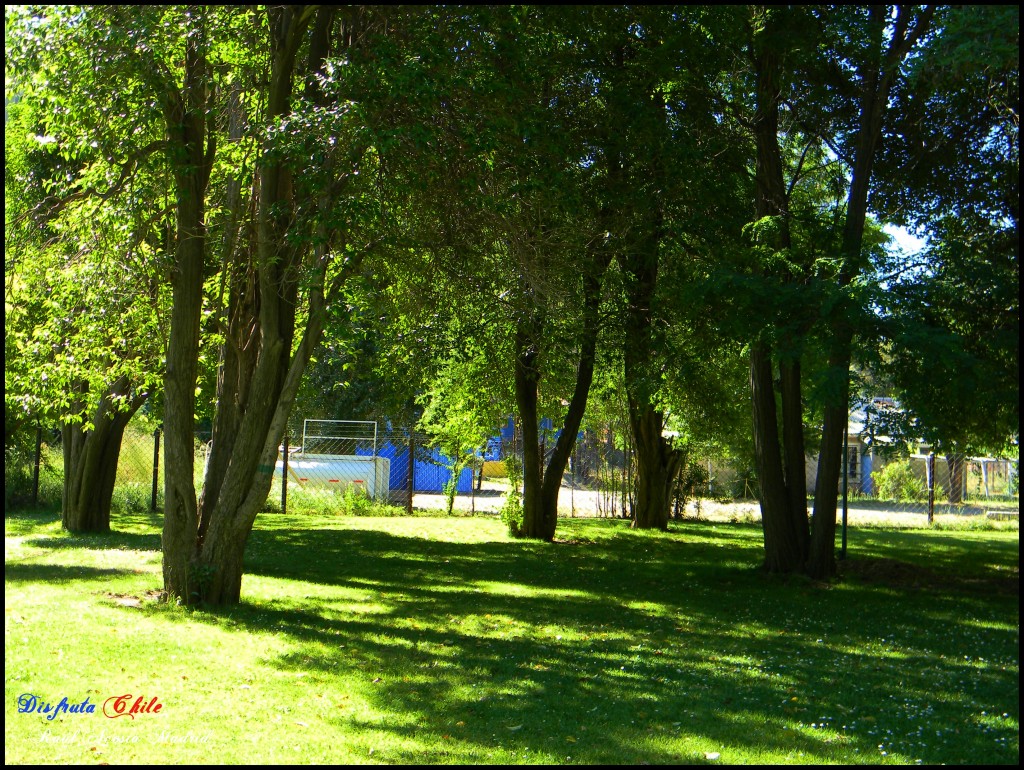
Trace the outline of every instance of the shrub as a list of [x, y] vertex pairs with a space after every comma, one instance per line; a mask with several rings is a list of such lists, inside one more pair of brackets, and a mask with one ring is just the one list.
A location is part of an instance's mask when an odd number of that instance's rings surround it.
[[367, 515], [373, 507], [373, 502], [362, 488], [353, 484], [349, 484], [345, 490], [342, 505], [342, 510], [344, 514], [358, 516], [363, 515]]
[[32, 500], [33, 478], [34, 449], [27, 439], [29, 433], [25, 432], [14, 437], [17, 438], [25, 437], [26, 441], [19, 441], [5, 447], [5, 510], [18, 506], [23, 506]]
[[518, 457], [513, 455], [505, 460], [505, 467], [510, 485], [500, 512], [501, 520], [507, 525], [511, 537], [519, 537], [522, 531], [523, 519], [523, 511], [519, 488], [522, 475], [522, 467]]
[[927, 497], [927, 488], [924, 482], [915, 475], [908, 460], [904, 459], [890, 463], [881, 470], [871, 473], [879, 498], [899, 502], [910, 502]]
[[120, 484], [114, 487], [111, 503], [111, 510], [120, 513], [135, 513], [148, 511], [151, 503], [151, 486], [140, 482], [130, 482]]
[[706, 492], [710, 476], [706, 467], [701, 463], [687, 459], [682, 463], [673, 486], [673, 518], [681, 519], [688, 503], [692, 499], [696, 499], [697, 517], [700, 517], [700, 499]]

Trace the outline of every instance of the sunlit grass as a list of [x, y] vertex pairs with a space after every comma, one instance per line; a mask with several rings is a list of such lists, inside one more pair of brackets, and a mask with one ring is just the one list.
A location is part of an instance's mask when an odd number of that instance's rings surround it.
[[[242, 605], [226, 611], [193, 611], [157, 603], [151, 593], [160, 587], [159, 520], [145, 515], [118, 518], [109, 536], [73, 537], [61, 532], [52, 514], [7, 517], [5, 640], [5, 758], [7, 762], [404, 763], [1016, 763], [1019, 752], [1019, 684], [1018, 533], [853, 531], [843, 579], [828, 585], [760, 573], [760, 528], [737, 524], [675, 523], [670, 533], [632, 533], [622, 521], [561, 521], [555, 544], [511, 541], [494, 517], [374, 518], [264, 515], [249, 540]], [[164, 710], [130, 720], [87, 714], [17, 714], [18, 695], [97, 702], [128, 692], [158, 697]]]

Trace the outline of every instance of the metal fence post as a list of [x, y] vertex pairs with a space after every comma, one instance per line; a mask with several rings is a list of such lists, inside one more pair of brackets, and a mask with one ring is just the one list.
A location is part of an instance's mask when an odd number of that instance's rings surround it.
[[408, 457], [408, 487], [406, 503], [407, 514], [412, 516], [413, 512], [414, 476], [415, 467], [414, 452], [415, 442], [414, 435], [414, 431], [411, 426], [409, 430]]
[[289, 436], [286, 431], [283, 441], [283, 452], [282, 473], [281, 506], [282, 514], [286, 514], [287, 510], [287, 480], [288, 466], [289, 444]]
[[929, 455], [928, 460], [928, 516], [927, 520], [929, 525], [933, 525], [934, 517], [935, 487], [935, 454], [933, 450]]
[[159, 456], [160, 434], [160, 429], [156, 428], [153, 435], [154, 439], [152, 484], [151, 493], [151, 504], [150, 508], [151, 512], [157, 512], [157, 506], [159, 479]]

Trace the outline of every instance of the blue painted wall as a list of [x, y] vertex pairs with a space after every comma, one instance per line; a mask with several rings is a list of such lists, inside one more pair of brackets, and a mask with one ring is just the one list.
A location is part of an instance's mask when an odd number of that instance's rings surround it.
[[[414, 459], [414, 492], [442, 492], [451, 475], [448, 465], [450, 461], [437, 449], [429, 451], [433, 462]], [[407, 446], [400, 447], [388, 442], [378, 447], [377, 456], [390, 459], [390, 471], [389, 484], [392, 492], [407, 489], [409, 451]], [[458, 493], [471, 493], [472, 473], [471, 468], [464, 468], [459, 477], [457, 487]], [[368, 456], [373, 453], [369, 448], [355, 450], [357, 454]]]

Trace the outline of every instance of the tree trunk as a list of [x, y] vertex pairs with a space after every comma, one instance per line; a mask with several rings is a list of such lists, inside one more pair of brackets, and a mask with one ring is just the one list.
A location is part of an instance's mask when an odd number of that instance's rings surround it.
[[631, 253], [619, 257], [629, 283], [628, 293], [629, 303], [625, 323], [624, 371], [630, 422], [637, 462], [636, 495], [631, 512], [634, 527], [666, 529], [670, 511], [671, 487], [679, 461], [678, 454], [663, 437], [664, 413], [655, 405], [661, 377], [658, 348], [653, 337], [662, 221], [660, 211], [654, 213], [647, 234]]
[[590, 264], [592, 272], [583, 276], [583, 323], [581, 333], [579, 358], [574, 388], [561, 429], [547, 464], [543, 470], [540, 503], [543, 540], [551, 541], [556, 531], [559, 493], [567, 464], [576, 444], [592, 382], [596, 358], [596, 350], [599, 327], [598, 311], [600, 306], [602, 280], [610, 261], [610, 254], [602, 250], [593, 257]]
[[810, 536], [807, 496], [806, 471], [806, 454], [803, 430], [803, 409], [800, 359], [780, 360], [781, 399], [784, 446], [785, 478], [788, 496], [788, 516], [803, 558], [808, 555]]
[[[197, 595], [207, 604], [217, 606], [236, 604], [239, 600], [244, 569], [243, 560], [245, 548], [255, 515], [254, 509], [250, 518], [240, 517], [234, 520], [224, 516], [214, 519], [203, 540], [192, 569], [194, 589]], [[266, 491], [263, 495], [264, 501], [269, 493], [270, 484], [266, 484]]]
[[198, 510], [194, 482], [194, 429], [195, 399], [206, 250], [205, 208], [206, 192], [212, 161], [212, 136], [207, 136], [205, 93], [206, 89], [205, 34], [202, 13], [190, 16], [185, 45], [185, 86], [182, 92], [175, 90], [165, 95], [165, 112], [171, 147], [169, 156], [174, 169], [176, 193], [176, 236], [172, 282], [172, 306], [164, 383], [165, 409], [164, 427], [165, 493], [164, 523], [162, 540], [164, 590], [167, 597], [187, 602], [196, 597], [190, 579], [190, 566], [196, 553]]
[[[870, 57], [857, 69], [860, 90], [858, 130], [856, 138], [842, 245], [842, 264], [837, 283], [845, 290], [864, 269], [863, 238], [867, 216], [868, 196], [875, 155], [881, 139], [883, 123], [890, 93], [901, 63], [913, 46], [928, 30], [935, 8], [930, 6], [921, 11], [915, 24], [911, 27], [912, 6], [898, 6], [888, 34], [889, 17], [885, 6], [871, 6], [869, 10], [870, 45], [880, 55]], [[813, 578], [824, 579], [835, 575], [835, 532], [840, 478], [842, 474], [843, 442], [848, 420], [849, 398], [849, 373], [854, 332], [844, 303], [838, 303], [834, 311], [829, 364], [841, 381], [826, 405], [812, 520], [811, 549], [806, 572]]]
[[630, 419], [635, 445], [637, 463], [636, 498], [632, 513], [632, 528], [666, 530], [671, 510], [672, 488], [678, 472], [681, 454], [662, 435], [664, 418], [663, 413], [647, 404], [639, 404], [630, 399]]
[[[755, 458], [759, 483], [758, 495], [761, 509], [765, 551], [765, 567], [769, 572], [788, 573], [802, 570], [806, 558], [809, 538], [807, 513], [800, 363], [798, 353], [778, 361], [781, 393], [782, 442], [779, 435], [779, 416], [775, 393], [772, 344], [766, 339], [761, 339], [752, 347], [750, 370]], [[782, 65], [779, 43], [781, 32], [773, 14], [759, 8], [754, 10], [752, 46], [756, 75], [757, 100], [753, 124], [757, 151], [755, 174], [755, 214], [757, 218], [776, 217], [779, 221], [777, 242], [771, 245], [780, 250], [790, 250], [791, 242], [788, 203], [778, 136]], [[791, 282], [789, 273], [778, 276]]]
[[110, 531], [110, 511], [123, 435], [128, 422], [145, 400], [147, 394], [138, 394], [129, 402], [127, 411], [116, 411], [112, 396], [128, 396], [128, 384], [126, 378], [119, 378], [101, 398], [90, 424], [84, 425], [67, 423], [62, 426], [64, 463], [64, 476], [62, 500], [62, 526], [69, 531], [79, 533], [104, 533]]
[[536, 368], [537, 355], [536, 342], [539, 324], [536, 319], [523, 320], [517, 325], [516, 338], [516, 358], [514, 366], [514, 380], [516, 401], [521, 423], [523, 450], [523, 525], [520, 532], [523, 537], [551, 541], [555, 530], [555, 522], [548, 520], [549, 511], [545, 510], [542, 492], [544, 472], [539, 440], [538, 389], [539, 373]]
[[62, 521], [63, 527], [73, 532], [110, 532], [110, 511], [123, 436], [128, 422], [145, 400], [147, 394], [139, 394], [129, 403], [126, 411], [114, 411], [109, 395], [116, 394], [127, 395], [127, 383], [122, 379], [102, 398], [90, 427], [66, 424], [62, 429], [65, 461], [65, 470]]
[[[327, 287], [332, 235], [322, 218], [309, 261], [304, 249], [288, 237], [295, 213], [293, 182], [286, 159], [264, 155], [259, 169], [255, 248], [251, 267], [241, 267], [231, 285], [231, 332], [224, 344], [239, 346], [221, 357], [225, 364], [218, 386], [216, 433], [201, 500], [185, 527], [175, 526], [173, 548], [188, 556], [171, 563], [182, 576], [167, 592], [188, 602], [201, 601], [215, 605], [236, 603], [240, 596], [245, 545], [256, 516], [269, 493], [280, 444], [301, 378], [321, 335], [328, 305], [336, 299], [348, 278], [359, 268], [364, 251], [351, 254]], [[271, 46], [271, 70], [267, 96], [267, 118], [270, 123], [290, 113], [297, 58], [311, 20], [316, 19], [308, 50], [310, 74], [322, 67], [329, 50], [329, 33], [336, 8], [274, 7], [267, 9]], [[305, 283], [306, 324], [298, 344], [294, 345], [300, 279]], [[314, 202], [324, 213], [345, 183], [341, 182]], [[165, 541], [165, 576], [169, 558]], [[343, 28], [351, 37], [350, 24]]]
[[[778, 435], [777, 410], [771, 361], [763, 345], [755, 344], [751, 352], [751, 385], [753, 413], [755, 457], [759, 483], [759, 499], [761, 507], [765, 554], [765, 570], [775, 573], [791, 573], [803, 569], [806, 556], [807, 527], [806, 502], [802, 501], [803, 520], [798, 516], [792, 504], [793, 498], [788, 487]], [[801, 464], [798, 472], [804, 472]]]
[[842, 470], [844, 432], [849, 418], [847, 409], [848, 383], [843, 389], [843, 405], [833, 405], [825, 407], [822, 438], [816, 483], [810, 549], [806, 570], [807, 574], [817, 579], [826, 579], [833, 576], [836, 570], [835, 543], [836, 517], [839, 483]]

